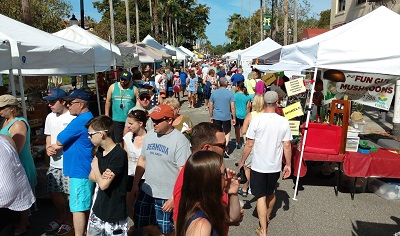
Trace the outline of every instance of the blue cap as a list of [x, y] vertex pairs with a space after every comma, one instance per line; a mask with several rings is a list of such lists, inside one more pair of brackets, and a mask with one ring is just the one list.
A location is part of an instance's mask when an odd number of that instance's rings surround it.
[[42, 99], [46, 100], [51, 101], [63, 98], [67, 96], [67, 94], [64, 90], [57, 88], [53, 88], [52, 90], [51, 88], [51, 91], [50, 95]]
[[129, 71], [125, 70], [123, 71], [122, 71], [119, 78], [122, 79], [126, 80], [130, 80], [131, 78], [131, 73]]
[[90, 96], [85, 92], [81, 89], [77, 89], [77, 90], [72, 91], [68, 96], [63, 99], [70, 100], [79, 99], [83, 100], [88, 101], [90, 100]]
[[142, 88], [146, 88], [151, 89], [155, 88], [156, 86], [154, 81], [148, 81], [142, 84]]

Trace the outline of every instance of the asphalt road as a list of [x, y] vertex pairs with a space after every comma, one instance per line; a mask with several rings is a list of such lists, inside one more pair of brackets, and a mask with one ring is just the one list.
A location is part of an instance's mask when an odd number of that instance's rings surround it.
[[[369, 192], [357, 193], [353, 201], [343, 180], [337, 197], [334, 192], [335, 178], [322, 178], [318, 175], [320, 166], [315, 162], [309, 168], [306, 176], [300, 179], [303, 187], [299, 189], [297, 200], [293, 200], [295, 179], [279, 180], [279, 185], [276, 192], [277, 198], [272, 217], [268, 230], [269, 235], [303, 235], [307, 236], [317, 235], [370, 235], [379, 236], [393, 235], [400, 231], [400, 200], [387, 200]], [[247, 198], [239, 197], [244, 203], [245, 214], [244, 219], [240, 226], [230, 228], [229, 235], [238, 236], [256, 235], [255, 230], [258, 226], [258, 221], [256, 207], [256, 201], [250, 193]], [[49, 199], [38, 199], [38, 211], [33, 211], [30, 218], [31, 226], [27, 235], [37, 236], [42, 234], [45, 227], [55, 216], [55, 211]], [[189, 116], [195, 124], [204, 121], [209, 121], [208, 113], [203, 106], [198, 108], [187, 108], [186, 96], [180, 112]], [[230, 158], [225, 160], [227, 167], [235, 168], [234, 163], [240, 160], [242, 149], [235, 149], [233, 140], [230, 150]], [[234, 139], [234, 134], [230, 137]]]

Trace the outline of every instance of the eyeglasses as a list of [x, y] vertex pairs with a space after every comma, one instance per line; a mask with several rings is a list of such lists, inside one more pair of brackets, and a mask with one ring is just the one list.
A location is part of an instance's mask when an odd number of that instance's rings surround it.
[[9, 105], [5, 105], [7, 106], [0, 107], [0, 110], [3, 110], [11, 106]]
[[99, 130], [101, 131], [96, 131], [88, 132], [88, 135], [91, 139], [93, 135], [99, 133], [103, 132], [107, 132], [109, 130]]
[[225, 143], [212, 143], [208, 145], [220, 147], [221, 149], [226, 150], [227, 150], [227, 147]]
[[70, 107], [71, 106], [77, 103], [82, 103], [80, 102], [71, 102], [73, 101], [69, 102]]
[[168, 117], [163, 117], [165, 118], [157, 119], [152, 119], [152, 121], [155, 125], [160, 123], [169, 119]]

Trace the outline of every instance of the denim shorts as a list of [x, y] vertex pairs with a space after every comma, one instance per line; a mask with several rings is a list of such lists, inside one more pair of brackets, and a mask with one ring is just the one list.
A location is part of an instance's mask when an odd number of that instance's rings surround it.
[[88, 179], [84, 178], [70, 178], [70, 201], [69, 203], [71, 212], [81, 212], [90, 210], [91, 206], [93, 190], [94, 183]]

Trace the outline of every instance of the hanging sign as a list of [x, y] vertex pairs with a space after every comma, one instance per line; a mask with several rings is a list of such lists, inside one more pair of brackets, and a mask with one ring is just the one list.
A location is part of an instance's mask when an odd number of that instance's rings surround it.
[[399, 76], [353, 72], [344, 72], [346, 82], [335, 82], [327, 80], [323, 80], [324, 85], [324, 89], [323, 91], [325, 100], [323, 104], [327, 104], [336, 99], [342, 99], [345, 95], [350, 100], [369, 106], [385, 110], [389, 110], [392, 100], [394, 96], [396, 79], [399, 79]]
[[262, 76], [261, 80], [264, 81], [265, 85], [268, 86], [272, 83], [277, 79], [274, 73], [267, 73], [269, 74], [264, 74], [266, 75]]
[[304, 115], [304, 113], [300, 102], [297, 102], [293, 104], [282, 109], [283, 111], [284, 116], [289, 120], [294, 118], [300, 116]]
[[297, 136], [301, 133], [299, 131], [300, 121], [289, 121], [289, 124], [292, 135]]
[[270, 30], [271, 28], [271, 14], [263, 14], [263, 30]]
[[304, 85], [303, 78], [299, 78], [295, 79], [285, 82], [285, 86], [287, 91], [287, 95], [290, 96], [296, 95], [297, 94], [302, 93], [306, 91], [306, 89]]

